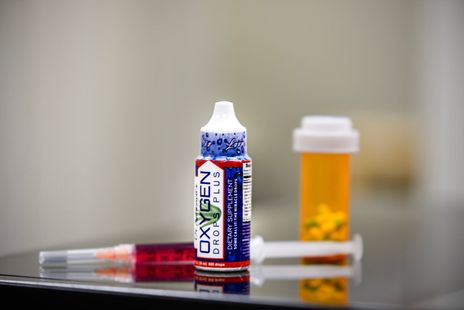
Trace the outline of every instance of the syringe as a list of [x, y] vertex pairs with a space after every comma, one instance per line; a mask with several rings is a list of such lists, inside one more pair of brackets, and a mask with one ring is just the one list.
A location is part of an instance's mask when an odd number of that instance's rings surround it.
[[41, 251], [39, 254], [39, 264], [44, 265], [86, 264], [90, 263], [109, 262], [134, 263], [136, 264], [151, 263], [155, 264], [158, 263], [163, 264], [168, 262], [173, 263], [192, 263], [194, 255], [193, 243], [167, 243], [165, 244], [123, 244], [111, 247], [80, 249], [57, 251]]
[[[39, 263], [42, 265], [54, 265], [79, 264], [105, 262], [116, 262], [140, 264], [148, 263], [155, 264], [175, 263], [180, 264], [185, 263], [189, 264], [193, 262], [194, 254], [194, 248], [192, 243], [167, 243], [165, 244], [123, 244], [111, 247], [57, 251], [41, 251], [39, 254]], [[319, 257], [348, 254], [353, 256], [354, 260], [361, 260], [363, 252], [363, 245], [360, 235], [355, 235], [352, 241], [289, 241], [265, 242], [261, 236], [257, 236], [251, 240], [251, 259], [253, 263], [261, 263], [267, 258], [313, 257]]]
[[355, 234], [352, 241], [282, 241], [264, 242], [264, 239], [260, 235], [253, 238], [251, 242], [251, 257], [254, 262], [259, 263], [263, 262], [267, 258], [281, 258], [304, 257], [323, 257], [328, 256], [348, 254], [352, 255], [354, 260], [361, 260], [363, 253], [363, 244], [361, 236], [359, 234]]

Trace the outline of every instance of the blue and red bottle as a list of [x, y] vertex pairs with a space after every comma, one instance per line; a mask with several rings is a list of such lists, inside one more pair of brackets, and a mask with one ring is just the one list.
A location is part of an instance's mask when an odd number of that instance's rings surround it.
[[246, 270], [250, 264], [251, 185], [251, 177], [252, 167], [251, 158], [247, 155], [246, 142], [246, 128], [240, 124], [235, 114], [232, 102], [221, 101], [216, 103], [212, 117], [206, 125], [201, 128], [201, 155], [196, 159], [195, 170], [194, 220], [194, 245], [195, 251], [194, 266], [198, 269], [210, 271], [239, 271]]

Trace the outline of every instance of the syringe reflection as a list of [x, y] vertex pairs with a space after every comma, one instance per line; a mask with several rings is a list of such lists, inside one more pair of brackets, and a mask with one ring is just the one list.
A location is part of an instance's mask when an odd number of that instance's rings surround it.
[[250, 285], [263, 286], [266, 281], [284, 280], [293, 281], [308, 281], [320, 279], [326, 279], [353, 278], [355, 283], [360, 283], [361, 267], [360, 262], [355, 262], [354, 265], [298, 265], [251, 265], [249, 272], [233, 273], [222, 273], [200, 272], [195, 269], [192, 264], [147, 264], [125, 265], [71, 265], [56, 267], [42, 267], [40, 271], [41, 277], [45, 278], [82, 281], [111, 281], [128, 283], [151, 282], [193, 282], [196, 291], [203, 292], [215, 292], [239, 294], [249, 294]]

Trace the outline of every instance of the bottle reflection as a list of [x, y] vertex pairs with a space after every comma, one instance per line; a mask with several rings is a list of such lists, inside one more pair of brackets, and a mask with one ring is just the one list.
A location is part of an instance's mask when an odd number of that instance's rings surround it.
[[231, 294], [250, 295], [250, 273], [247, 271], [231, 273], [222, 273], [204, 272], [196, 271], [194, 281], [195, 290], [199, 292]]
[[195, 290], [199, 292], [234, 294], [248, 295], [250, 292], [250, 274], [248, 271], [236, 273], [223, 273], [201, 272], [195, 270], [193, 264], [137, 264], [133, 265], [74, 265], [58, 268], [41, 268], [41, 278], [89, 281], [111, 281], [127, 283], [150, 282], [193, 282]]
[[300, 281], [300, 298], [304, 301], [314, 303], [330, 305], [347, 305], [348, 301], [348, 281], [346, 277], [340, 277], [336, 278], [329, 278], [307, 279]]
[[[348, 276], [332, 274], [332, 275], [325, 277], [307, 278], [299, 281], [299, 294], [301, 299], [306, 302], [317, 303], [317, 304], [343, 306], [348, 304], [349, 296], [349, 285]], [[348, 265], [348, 258], [343, 256], [338, 257], [322, 258], [306, 258], [302, 259], [301, 264], [305, 266], [323, 266], [321, 265], [343, 268]], [[353, 275], [355, 278], [360, 276], [355, 265]]]

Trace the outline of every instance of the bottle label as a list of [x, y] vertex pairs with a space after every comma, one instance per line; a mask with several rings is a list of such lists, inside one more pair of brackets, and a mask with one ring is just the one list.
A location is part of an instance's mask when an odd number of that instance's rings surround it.
[[228, 161], [200, 159], [196, 161], [194, 217], [195, 221], [194, 228], [195, 265], [204, 269], [218, 270], [231, 269], [240, 269], [249, 265], [250, 255], [251, 190], [251, 160], [232, 160]]

